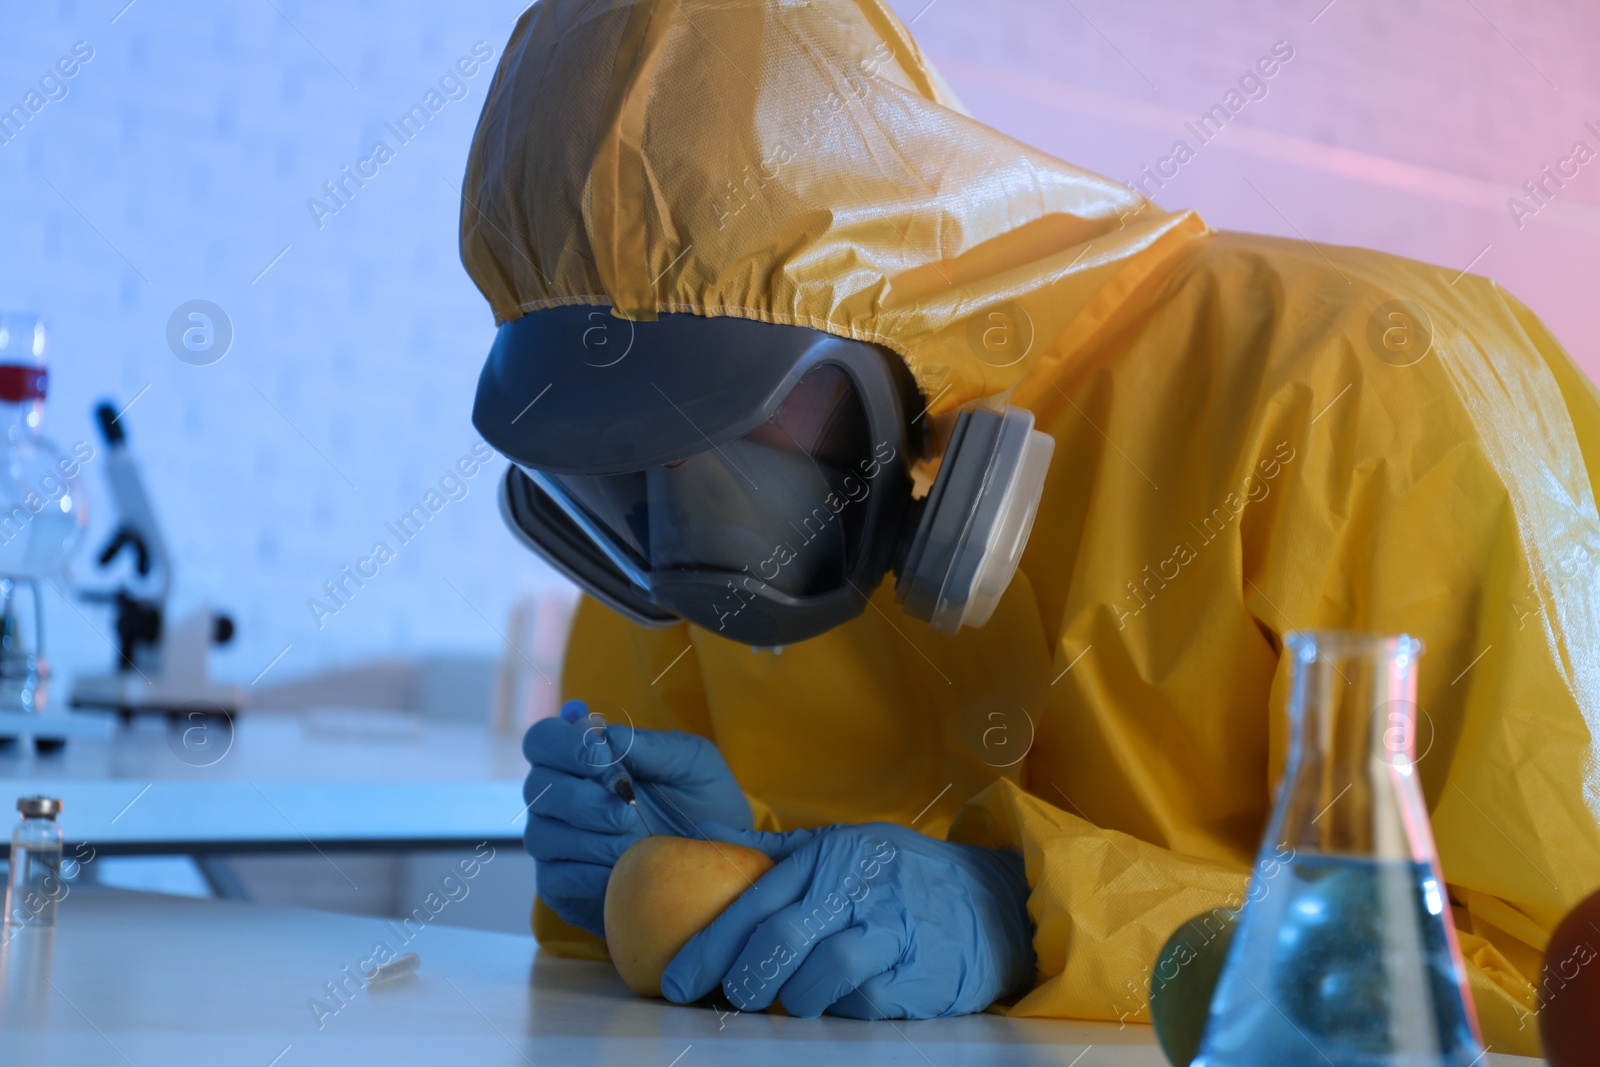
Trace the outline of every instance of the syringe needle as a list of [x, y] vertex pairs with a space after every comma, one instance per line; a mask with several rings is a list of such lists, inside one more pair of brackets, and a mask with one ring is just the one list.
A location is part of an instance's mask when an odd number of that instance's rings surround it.
[[618, 779], [617, 795], [626, 801], [638, 816], [645, 827], [647, 834], [654, 836], [656, 832], [645, 817], [643, 810], [638, 804], [631, 780], [625, 777]]
[[[652, 836], [656, 833], [638, 803], [636, 793], [631, 779], [619, 764], [613, 764], [608, 783], [610, 790], [629, 805], [638, 816], [647, 833]], [[597, 712], [589, 712], [589, 719], [598, 727], [602, 741], [609, 747], [609, 739], [605, 732], [606, 724], [602, 716]]]

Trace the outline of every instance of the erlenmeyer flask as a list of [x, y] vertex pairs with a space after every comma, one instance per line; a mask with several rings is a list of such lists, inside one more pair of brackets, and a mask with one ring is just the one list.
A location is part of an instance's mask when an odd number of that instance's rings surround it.
[[1470, 1067], [1483, 1053], [1424, 801], [1414, 766], [1416, 665], [1423, 645], [1415, 638], [1313, 630], [1289, 635], [1285, 643], [1291, 662], [1291, 750], [1239, 925], [1214, 993], [1196, 1067], [1275, 1067], [1295, 1063], [1329, 1063], [1342, 1067]]

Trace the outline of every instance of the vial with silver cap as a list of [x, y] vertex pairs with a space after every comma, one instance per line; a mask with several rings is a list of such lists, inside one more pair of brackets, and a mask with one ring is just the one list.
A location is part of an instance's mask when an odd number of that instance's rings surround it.
[[63, 835], [55, 819], [62, 806], [58, 799], [42, 796], [28, 796], [17, 800], [17, 810], [23, 816], [11, 835], [8, 879], [5, 904], [5, 923], [23, 926], [53, 926], [56, 918], [56, 905], [62, 894], [61, 868]]

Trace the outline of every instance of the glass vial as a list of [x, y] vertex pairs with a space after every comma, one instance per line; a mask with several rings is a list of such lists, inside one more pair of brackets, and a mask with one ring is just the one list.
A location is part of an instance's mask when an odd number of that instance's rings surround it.
[[55, 925], [57, 904], [63, 893], [61, 874], [63, 836], [55, 820], [61, 806], [59, 799], [40, 796], [19, 798], [16, 808], [23, 817], [12, 833], [5, 907], [5, 923], [30, 927]]
[[1290, 661], [1290, 753], [1239, 925], [1217, 985], [1195, 1067], [1281, 1067], [1285, 1064], [1330, 1062], [1346, 1067], [1467, 1067], [1480, 1061], [1483, 1051], [1415, 763], [1416, 671], [1423, 644], [1414, 638], [1331, 631], [1291, 633], [1284, 645]]

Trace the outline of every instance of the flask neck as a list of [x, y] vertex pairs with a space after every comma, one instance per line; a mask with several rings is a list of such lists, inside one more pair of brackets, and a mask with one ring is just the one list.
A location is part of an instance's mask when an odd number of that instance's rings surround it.
[[1291, 664], [1290, 706], [1290, 754], [1275, 810], [1273, 844], [1284, 843], [1295, 850], [1414, 862], [1431, 862], [1435, 853], [1425, 804], [1416, 771], [1416, 669], [1422, 643], [1408, 636], [1387, 637], [1328, 631], [1293, 634], [1287, 643]]

